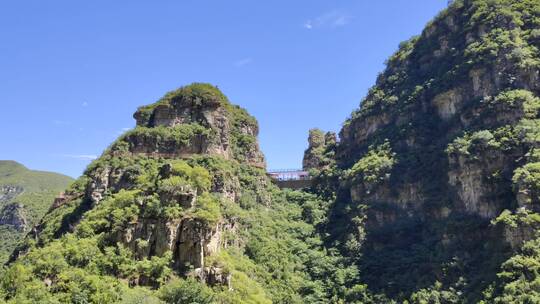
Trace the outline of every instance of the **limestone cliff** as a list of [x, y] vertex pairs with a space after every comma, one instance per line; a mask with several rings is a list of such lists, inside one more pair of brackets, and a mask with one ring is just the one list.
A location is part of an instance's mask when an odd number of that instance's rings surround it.
[[[264, 168], [265, 164], [264, 157], [259, 149], [257, 138], [259, 130], [257, 122], [242, 109], [229, 103], [226, 97], [218, 90], [206, 90], [197, 86], [192, 86], [175, 91], [168, 94], [155, 104], [141, 108], [133, 115], [137, 122], [137, 129], [125, 136], [125, 140], [129, 145], [129, 152], [137, 154], [144, 154], [175, 158], [176, 157], [188, 157], [194, 154], [220, 155], [226, 159], [237, 159]], [[184, 135], [182, 143], [172, 139], [160, 140], [151, 135], [152, 129], [167, 128], [172, 129], [196, 125], [203, 128]]]

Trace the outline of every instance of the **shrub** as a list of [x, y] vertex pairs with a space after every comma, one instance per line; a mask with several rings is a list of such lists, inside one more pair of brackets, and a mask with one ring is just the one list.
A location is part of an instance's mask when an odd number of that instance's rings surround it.
[[203, 221], [210, 225], [217, 223], [221, 217], [221, 213], [219, 201], [217, 198], [209, 194], [203, 194], [197, 198], [195, 208], [193, 215], [194, 217]]
[[527, 197], [527, 202], [530, 204], [534, 202], [539, 202], [537, 197], [540, 192], [540, 162], [535, 162], [533, 163], [529, 163], [515, 170], [512, 180], [518, 191], [524, 193]]
[[[186, 146], [191, 144], [193, 139], [199, 136], [210, 137], [214, 134], [212, 130], [197, 123], [193, 123], [189, 124], [182, 124], [172, 127], [161, 126], [153, 127], [143, 127], [139, 126], [123, 135], [118, 141], [124, 141], [131, 143], [135, 141], [135, 139], [141, 140], [152, 141], [157, 145], [165, 143], [173, 143], [178, 146], [182, 145]], [[134, 148], [131, 145], [130, 148]]]
[[348, 175], [354, 178], [361, 178], [364, 182], [373, 183], [386, 179], [390, 171], [396, 162], [395, 155], [391, 149], [390, 144], [387, 140], [384, 144], [377, 146], [370, 146], [368, 153], [352, 166]]
[[492, 149], [505, 151], [514, 147], [520, 142], [516, 132], [512, 126], [505, 126], [494, 130], [482, 130], [472, 133], [465, 133], [463, 136], [456, 138], [453, 142], [449, 144], [446, 150], [447, 154], [453, 154], [471, 156], [476, 159], [479, 155], [477, 152], [484, 150]]
[[533, 119], [537, 117], [540, 109], [540, 98], [536, 97], [531, 91], [525, 90], [512, 90], [510, 91], [506, 91], [501, 93], [494, 99], [493, 103], [503, 103], [507, 104], [511, 106], [519, 106], [523, 108], [524, 116], [526, 118]]
[[193, 186], [197, 189], [199, 193], [209, 190], [211, 185], [211, 177], [209, 172], [203, 167], [197, 165], [191, 166], [185, 161], [176, 161], [172, 163], [172, 174], [176, 175], [183, 179], [188, 183]]
[[158, 294], [159, 298], [169, 304], [210, 304], [214, 303], [214, 293], [210, 288], [192, 278], [185, 279], [175, 279], [170, 282], [159, 289]]

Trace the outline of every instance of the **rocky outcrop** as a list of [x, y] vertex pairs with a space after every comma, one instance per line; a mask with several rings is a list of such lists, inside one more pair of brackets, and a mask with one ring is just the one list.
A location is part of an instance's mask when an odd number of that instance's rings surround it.
[[504, 232], [504, 239], [513, 249], [517, 251], [522, 247], [524, 243], [537, 237], [538, 237], [538, 232], [539, 224], [535, 227], [521, 225], [516, 227], [505, 227]]
[[7, 185], [2, 185], [4, 186], [0, 186], [0, 204], [3, 203], [11, 201], [15, 197], [23, 192], [23, 188], [19, 186]]
[[433, 104], [436, 108], [436, 110], [440, 118], [444, 120], [448, 120], [452, 118], [457, 112], [461, 108], [463, 99], [458, 89], [454, 89], [447, 92], [437, 95], [433, 100]]
[[130, 188], [135, 182], [133, 173], [125, 168], [117, 167], [107, 165], [105, 166], [99, 167], [89, 172], [88, 173], [90, 180], [86, 186], [85, 195], [94, 205], [100, 202], [108, 191], [112, 191], [116, 192], [121, 190]]
[[0, 225], [6, 225], [10, 226], [18, 231], [23, 232], [28, 229], [28, 221], [26, 217], [26, 212], [23, 205], [19, 203], [10, 203], [2, 208], [0, 211]]
[[516, 165], [515, 161], [523, 152], [518, 150], [511, 153], [508, 151], [501, 151], [497, 149], [489, 148], [485, 142], [484, 150], [476, 149], [474, 158], [468, 154], [451, 153], [449, 156], [449, 161], [448, 182], [452, 189], [457, 195], [456, 207], [470, 214], [474, 214], [486, 219], [493, 219], [499, 215], [503, 210], [512, 208], [513, 200], [508, 200], [511, 193], [512, 185], [511, 178]]
[[169, 138], [160, 137], [151, 132], [146, 133], [140, 132], [132, 132], [125, 137], [125, 141], [129, 143], [129, 152], [138, 155], [145, 155], [153, 157], [176, 158], [186, 158], [198, 154], [205, 154], [218, 155], [226, 157], [230, 157], [227, 145], [223, 146], [215, 141], [213, 137], [208, 134], [193, 134], [189, 139], [184, 142], [179, 142], [177, 137], [173, 136]]
[[309, 132], [308, 142], [309, 144], [307, 149], [305, 150], [302, 165], [303, 163], [303, 170], [307, 171], [311, 169], [322, 169], [328, 162], [325, 154], [329, 148], [333, 147], [337, 142], [337, 135], [333, 132], [329, 132], [325, 133], [319, 129], [311, 129]]
[[[344, 168], [349, 168], [364, 155], [370, 145], [385, 138], [392, 139], [392, 144], [403, 157], [420, 154], [427, 149], [439, 150], [441, 157], [449, 141], [471, 130], [494, 130], [502, 126], [515, 125], [527, 115], [522, 102], [503, 102], [499, 96], [510, 88], [526, 90], [534, 94], [539, 94], [538, 85], [530, 81], [536, 78], [539, 71], [523, 68], [505, 58], [497, 58], [492, 66], [473, 67], [461, 77], [456, 77], [451, 86], [441, 84], [437, 90], [424, 88], [407, 101], [394, 97], [405, 92], [393, 92], [388, 79], [398, 73], [416, 73], [414, 64], [406, 60], [390, 62], [388, 68], [364, 101], [362, 106], [344, 126], [340, 133], [341, 140], [337, 150], [338, 164]], [[515, 162], [527, 152], [518, 148], [511, 151], [491, 151], [470, 158], [464, 155], [438, 159], [432, 166], [440, 166], [440, 172], [431, 172], [433, 181], [440, 180], [441, 188], [452, 199], [456, 209], [488, 219], [493, 219], [503, 210], [512, 206], [513, 202], [507, 198], [512, 195], [511, 175], [519, 164]], [[457, 49], [453, 44], [465, 37], [454, 36], [454, 31], [463, 27], [450, 25], [440, 20], [436, 27], [432, 25], [421, 37], [411, 43], [418, 46], [438, 40], [442, 48], [431, 54], [425, 54], [420, 61], [431, 62], [431, 67], [447, 56], [442, 54]], [[400, 184], [390, 183], [383, 189], [368, 194], [362, 193], [363, 185], [342, 185], [353, 188], [352, 199], [357, 202], [372, 202], [376, 201], [393, 202], [403, 207], [402, 195], [397, 195], [396, 189], [407, 189], [417, 182], [407, 171], [402, 173]], [[415, 195], [417, 202], [406, 203], [422, 213], [422, 199], [429, 201], [429, 195], [420, 191]], [[493, 182], [495, 174], [505, 181], [501, 184]], [[471, 33], [471, 42], [478, 40], [477, 33]], [[513, 75], [512, 84], [503, 75]], [[414, 48], [409, 56], [417, 59]], [[450, 15], [455, 22], [461, 18]], [[416, 165], [422, 163], [421, 158]]]
[[[186, 158], [195, 154], [219, 155], [227, 159], [235, 159], [248, 162], [253, 165], [264, 168], [265, 163], [264, 157], [260, 150], [257, 137], [259, 131], [257, 122], [242, 109], [229, 103], [225, 96], [215, 87], [204, 84], [193, 84], [188, 87], [181, 88], [166, 95], [163, 99], [152, 105], [140, 108], [134, 115], [137, 127], [147, 132], [131, 132], [126, 135], [125, 140], [130, 145], [129, 149], [131, 153], [171, 158], [182, 157]], [[154, 130], [164, 130], [159, 128], [180, 129], [178, 136], [159, 136]], [[185, 136], [178, 142], [179, 136]]]
[[190, 275], [212, 286], [216, 285], [227, 286], [228, 290], [232, 290], [232, 274], [225, 272], [222, 268], [214, 267], [202, 267], [194, 270]]
[[178, 219], [168, 220], [142, 219], [119, 233], [117, 240], [124, 244], [133, 251], [138, 258], [142, 258], [156, 256], [162, 256], [167, 252], [172, 252], [173, 256], [175, 269], [184, 272], [191, 269], [205, 266], [205, 257], [216, 253], [227, 244], [223, 243], [222, 233], [226, 230], [230, 232], [234, 231], [234, 225], [221, 223], [210, 226], [203, 222], [195, 219], [187, 218]]

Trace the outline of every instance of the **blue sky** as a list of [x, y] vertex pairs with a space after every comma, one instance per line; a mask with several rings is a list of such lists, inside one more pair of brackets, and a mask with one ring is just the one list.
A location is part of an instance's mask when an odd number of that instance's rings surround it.
[[368, 0], [222, 1], [191, 0], [183, 1], [0, 1], [0, 133], [1, 138], [0, 159], [16, 160], [33, 169], [56, 171], [75, 177], [121, 133], [135, 125], [132, 115], [138, 106], [154, 102], [168, 91], [192, 82], [209, 82], [219, 86], [232, 102], [243, 106], [258, 119], [261, 128], [260, 141], [270, 168], [300, 168], [309, 129], [315, 127], [338, 132], [342, 123], [359, 103], [384, 67], [384, 61], [397, 49], [398, 43], [420, 33], [425, 24], [447, 5], [447, 0]]

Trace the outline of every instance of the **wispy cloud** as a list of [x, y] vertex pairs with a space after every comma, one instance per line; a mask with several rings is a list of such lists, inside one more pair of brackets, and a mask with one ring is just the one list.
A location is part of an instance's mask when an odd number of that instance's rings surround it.
[[79, 154], [63, 154], [62, 157], [78, 159], [83, 160], [92, 160], [97, 159], [97, 155]]
[[313, 19], [310, 19], [303, 23], [303, 27], [308, 30], [319, 28], [332, 28], [341, 27], [346, 25], [350, 23], [353, 18], [352, 16], [342, 11], [338, 10], [333, 10], [317, 17]]
[[60, 120], [53, 120], [52, 123], [56, 125], [70, 125], [71, 123], [72, 122]]
[[83, 107], [87, 107], [89, 105], [88, 102], [84, 101], [82, 104]]
[[234, 65], [238, 67], [242, 67], [251, 64], [253, 62], [253, 58], [249, 57], [247, 57], [238, 60], [234, 62]]

